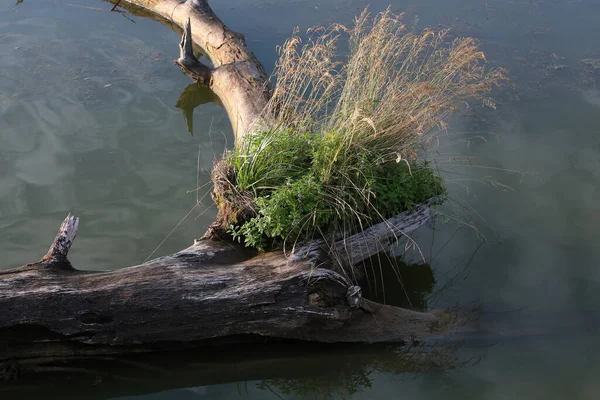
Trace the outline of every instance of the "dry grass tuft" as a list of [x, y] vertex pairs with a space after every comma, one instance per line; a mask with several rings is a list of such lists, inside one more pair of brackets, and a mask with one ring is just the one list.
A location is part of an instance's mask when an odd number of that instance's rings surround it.
[[[367, 146], [375, 142], [379, 148], [385, 148], [392, 158], [413, 159], [420, 144], [430, 144], [431, 136], [445, 128], [449, 115], [454, 112], [459, 101], [476, 99], [491, 107], [495, 105], [488, 95], [494, 86], [506, 79], [502, 70], [486, 68], [487, 61], [476, 40], [469, 38], [448, 39], [448, 30], [436, 31], [427, 29], [420, 33], [409, 32], [400, 15], [396, 15], [388, 9], [371, 19], [367, 9], [357, 18], [352, 29], [335, 23], [328, 28], [315, 28], [308, 31], [309, 38], [304, 44], [297, 31], [279, 50], [281, 54], [274, 73], [276, 84], [272, 98], [263, 114], [265, 121], [271, 121], [269, 128], [294, 127], [294, 133], [302, 133], [306, 131], [341, 132], [351, 141], [359, 145]], [[347, 39], [348, 55], [344, 60], [338, 55], [338, 45], [342, 39]]]

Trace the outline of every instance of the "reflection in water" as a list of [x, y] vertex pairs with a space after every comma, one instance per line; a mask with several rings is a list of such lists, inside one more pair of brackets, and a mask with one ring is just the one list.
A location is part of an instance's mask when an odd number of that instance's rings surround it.
[[4, 399], [21, 398], [32, 399], [41, 392], [48, 398], [63, 398], [67, 397], [101, 399], [135, 394], [139, 395], [177, 388], [194, 388], [244, 381], [247, 388], [267, 394], [275, 392], [281, 395], [306, 396], [310, 398], [346, 398], [371, 387], [375, 373], [383, 373], [410, 379], [425, 374], [432, 374], [464, 366], [467, 362], [459, 362], [455, 356], [456, 346], [445, 346], [427, 347], [423, 346], [403, 347], [389, 344], [364, 346], [333, 344], [308, 344], [301, 342], [267, 342], [263, 340], [264, 344], [216, 345], [183, 352], [175, 350], [166, 353], [133, 355], [128, 357], [99, 357], [89, 360], [74, 360], [67, 364], [49, 362], [39, 367], [36, 374], [23, 376], [17, 381], [5, 383], [0, 387], [0, 395]]
[[187, 86], [181, 94], [175, 106], [181, 110], [185, 120], [188, 132], [193, 136], [193, 113], [195, 108], [205, 103], [213, 102], [221, 107], [222, 105], [221, 101], [215, 93], [205, 86], [194, 83]]
[[402, 257], [395, 257], [385, 253], [381, 253], [363, 262], [359, 267], [363, 269], [365, 277], [359, 284], [363, 289], [363, 296], [380, 303], [422, 311], [427, 310], [427, 298], [432, 292], [436, 282], [432, 268], [427, 264], [407, 264]]

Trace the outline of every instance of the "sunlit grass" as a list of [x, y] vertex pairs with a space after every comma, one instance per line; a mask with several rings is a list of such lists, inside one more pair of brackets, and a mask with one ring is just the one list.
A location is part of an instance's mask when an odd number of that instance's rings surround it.
[[[505, 79], [502, 70], [489, 68], [484, 54], [472, 38], [449, 39], [448, 30], [409, 32], [401, 17], [388, 10], [372, 17], [365, 11], [355, 21], [352, 28], [337, 24], [308, 30], [308, 39], [303, 40], [297, 32], [279, 49], [280, 55], [274, 73], [275, 86], [272, 97], [262, 114], [260, 130], [244, 138], [225, 158], [226, 167], [221, 166], [219, 180], [228, 182], [228, 190], [235, 192], [233, 196], [220, 196], [221, 203], [244, 198], [243, 219], [237, 211], [230, 218], [230, 233], [248, 245], [261, 248], [316, 238], [339, 240], [405, 210], [431, 197], [443, 197], [445, 192], [441, 180], [430, 166], [416, 159], [420, 150], [435, 143], [436, 135], [445, 130], [450, 116], [463, 101], [477, 101], [494, 108], [489, 95], [493, 87]], [[337, 48], [342, 45], [347, 49], [343, 58]]]

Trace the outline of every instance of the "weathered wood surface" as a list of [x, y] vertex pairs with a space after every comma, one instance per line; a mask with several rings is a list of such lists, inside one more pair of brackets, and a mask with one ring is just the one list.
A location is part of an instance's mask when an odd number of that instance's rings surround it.
[[402, 238], [406, 237], [408, 233], [412, 232], [421, 226], [430, 219], [432, 215], [430, 207], [437, 199], [430, 199], [422, 204], [418, 205], [409, 213], [403, 213], [387, 220], [382, 223], [374, 225], [351, 237], [346, 240], [340, 241], [335, 244], [332, 252], [337, 255], [337, 261], [343, 265], [348, 266], [353, 266], [362, 261], [388, 249], [392, 244], [396, 243]]

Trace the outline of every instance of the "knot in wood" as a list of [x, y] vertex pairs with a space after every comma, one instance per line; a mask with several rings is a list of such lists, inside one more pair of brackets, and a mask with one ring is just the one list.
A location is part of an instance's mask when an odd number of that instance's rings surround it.
[[362, 290], [360, 286], [350, 286], [347, 290], [346, 296], [347, 298], [348, 303], [352, 309], [358, 309], [362, 307], [363, 303], [362, 294]]

